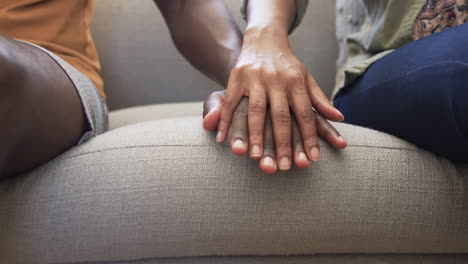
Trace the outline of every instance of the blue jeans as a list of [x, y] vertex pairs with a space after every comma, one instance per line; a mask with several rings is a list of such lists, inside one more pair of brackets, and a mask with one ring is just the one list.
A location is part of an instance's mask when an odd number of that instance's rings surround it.
[[413, 143], [427, 150], [456, 161], [468, 161], [468, 24], [464, 24], [410, 43], [398, 49], [374, 63], [363, 75], [345, 87], [339, 93], [335, 99], [335, 106], [344, 114], [346, 123], [367, 127], [389, 133]]

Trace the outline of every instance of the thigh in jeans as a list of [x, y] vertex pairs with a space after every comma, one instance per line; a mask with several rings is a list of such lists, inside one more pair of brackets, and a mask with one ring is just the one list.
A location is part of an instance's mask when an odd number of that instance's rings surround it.
[[468, 48], [468, 23], [411, 43], [386, 56], [371, 66], [362, 77], [346, 87], [339, 94], [335, 100], [335, 105], [345, 116], [345, 122], [371, 128], [389, 133], [397, 136], [435, 153], [457, 161], [468, 161]]

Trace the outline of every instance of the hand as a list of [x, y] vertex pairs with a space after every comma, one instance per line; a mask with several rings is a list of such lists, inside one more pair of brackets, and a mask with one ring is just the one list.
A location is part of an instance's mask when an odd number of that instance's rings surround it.
[[[249, 103], [249, 99], [244, 96], [235, 111], [231, 127], [231, 136], [230, 141], [232, 151], [238, 155], [242, 155], [246, 153], [249, 142], [248, 137], [248, 119], [246, 114]], [[276, 152], [272, 125], [267, 108], [267, 113], [264, 125], [264, 143], [263, 141], [264, 150], [260, 162], [260, 167], [263, 172], [270, 174], [276, 172], [278, 167], [277, 164]], [[220, 104], [221, 100], [224, 95], [224, 91], [219, 91], [211, 94], [205, 102], [203, 116], [203, 125], [205, 129], [211, 131], [215, 130], [218, 125], [221, 110]], [[347, 142], [343, 139], [335, 128], [324, 118], [320, 114], [316, 114], [315, 122], [319, 135], [336, 148], [341, 149], [347, 147]], [[292, 128], [293, 158], [295, 165], [300, 168], [305, 168], [310, 165], [306, 153], [300, 132], [296, 120], [292, 114]], [[236, 144], [236, 140], [240, 140], [246, 144]]]
[[290, 112], [290, 107], [296, 118], [300, 133], [304, 142], [304, 151], [310, 160], [318, 161], [320, 157], [320, 153], [316, 122], [317, 112], [326, 118], [335, 121], [342, 121], [345, 117], [331, 105], [313, 78], [307, 71], [305, 67], [295, 56], [291, 50], [287, 38], [284, 40], [280, 39], [272, 32], [251, 29], [245, 33], [244, 41], [241, 53], [236, 65], [230, 75], [226, 92], [221, 103], [220, 121], [218, 127], [217, 141], [222, 142], [227, 138], [228, 132], [235, 117], [234, 113], [242, 97], [249, 96], [249, 102], [243, 114], [247, 116], [249, 143], [249, 147], [245, 141], [237, 141], [233, 144], [240, 149], [249, 148], [250, 157], [258, 159], [262, 157], [264, 152], [264, 131], [265, 117], [267, 110], [267, 103], [270, 104], [271, 119], [277, 156], [276, 160], [281, 170], [288, 170], [291, 165], [292, 151], [291, 147], [292, 119]]

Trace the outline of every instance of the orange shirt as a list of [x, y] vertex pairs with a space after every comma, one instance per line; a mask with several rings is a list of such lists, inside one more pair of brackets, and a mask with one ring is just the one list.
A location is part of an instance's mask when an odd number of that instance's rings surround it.
[[100, 65], [97, 52], [91, 36], [90, 26], [94, 4], [92, 0], [0, 0], [0, 34], [16, 39], [33, 43], [43, 47], [51, 51], [69, 63], [86, 76], [94, 83], [102, 96], [104, 96], [103, 86], [103, 82], [100, 76]]

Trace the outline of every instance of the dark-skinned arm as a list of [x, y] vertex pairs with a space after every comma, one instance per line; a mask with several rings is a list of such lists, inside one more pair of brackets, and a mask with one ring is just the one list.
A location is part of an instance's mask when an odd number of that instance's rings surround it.
[[197, 69], [207, 76], [225, 87], [230, 73], [236, 62], [240, 52], [242, 44], [242, 35], [223, 0], [154, 0], [163, 16], [170, 31], [174, 44], [182, 55]]

